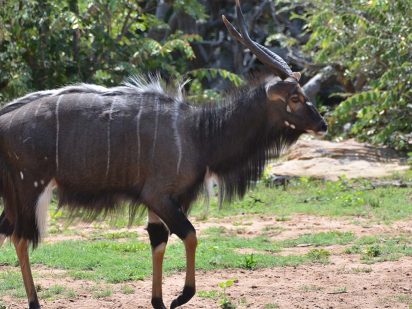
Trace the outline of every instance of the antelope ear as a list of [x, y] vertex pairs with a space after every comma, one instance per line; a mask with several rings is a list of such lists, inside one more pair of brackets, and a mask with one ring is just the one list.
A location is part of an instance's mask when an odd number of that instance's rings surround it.
[[301, 73], [299, 72], [293, 72], [292, 74], [294, 78], [298, 81], [299, 81], [301, 77]]
[[288, 94], [294, 91], [298, 85], [297, 81], [292, 81], [288, 80], [282, 81], [278, 81], [274, 80], [276, 81], [268, 82], [266, 85], [266, 94], [269, 100], [274, 101], [279, 101], [286, 102], [286, 98], [288, 97]]

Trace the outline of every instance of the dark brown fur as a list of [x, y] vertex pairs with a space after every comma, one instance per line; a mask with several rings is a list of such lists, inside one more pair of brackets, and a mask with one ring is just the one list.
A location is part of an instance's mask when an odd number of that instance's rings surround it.
[[[92, 217], [114, 211], [127, 201], [130, 205], [131, 216], [135, 215], [139, 206], [143, 205], [160, 218], [170, 231], [186, 241], [187, 235], [189, 247], [192, 253], [196, 245], [193, 227], [186, 217], [189, 208], [202, 186], [207, 170], [219, 177], [223, 188], [225, 198], [242, 197], [246, 191], [262, 174], [265, 164], [270, 157], [278, 156], [283, 149], [294, 143], [305, 130], [320, 131], [325, 127], [323, 120], [313, 107], [303, 102], [295, 114], [285, 109], [292, 95], [305, 99], [296, 81], [283, 81], [273, 80], [240, 89], [222, 104], [196, 108], [179, 96], [169, 94], [160, 88], [160, 82], [154, 81], [146, 85], [140, 81], [125, 86], [108, 89], [92, 85], [79, 85], [42, 93], [36, 93], [15, 101], [0, 111], [0, 166], [1, 170], [0, 189], [4, 202], [3, 222], [0, 226], [0, 234], [8, 226], [8, 236], [11, 230], [17, 246], [19, 239], [30, 241], [35, 248], [40, 240], [40, 233], [36, 215], [38, 199], [49, 183], [56, 182], [59, 204], [66, 207], [71, 211]], [[194, 292], [194, 287], [190, 287], [193, 292], [182, 295], [174, 305], [186, 302]], [[292, 121], [295, 127], [285, 126], [285, 120]], [[280, 98], [274, 101], [269, 97]]]

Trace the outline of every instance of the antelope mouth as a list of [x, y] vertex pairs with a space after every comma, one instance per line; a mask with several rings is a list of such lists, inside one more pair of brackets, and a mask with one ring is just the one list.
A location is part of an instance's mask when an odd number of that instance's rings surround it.
[[327, 131], [318, 131], [310, 130], [306, 130], [305, 132], [313, 136], [318, 137], [324, 137], [326, 135]]
[[308, 133], [314, 136], [321, 137], [325, 136], [327, 132], [328, 126], [326, 122], [322, 119], [315, 130], [309, 130], [311, 129], [306, 130], [306, 133]]

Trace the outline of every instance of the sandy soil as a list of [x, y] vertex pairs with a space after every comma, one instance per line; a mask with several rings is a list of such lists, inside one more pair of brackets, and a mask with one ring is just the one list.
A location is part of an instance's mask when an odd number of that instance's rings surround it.
[[[209, 272], [197, 271], [198, 291], [222, 291], [218, 284], [230, 279], [236, 279], [235, 285], [227, 289], [227, 295], [238, 308], [408, 308], [412, 301], [412, 257], [405, 257], [398, 261], [384, 262], [371, 265], [360, 264], [360, 256], [343, 254], [344, 246], [334, 245], [326, 248], [332, 253], [330, 265], [317, 264], [301, 266], [252, 270], [221, 270]], [[323, 231], [350, 231], [358, 236], [377, 234], [410, 234], [412, 230], [412, 220], [401, 221], [389, 226], [358, 221], [356, 224], [348, 220], [302, 215], [295, 215], [288, 221], [275, 221], [276, 217], [254, 216], [247, 215], [222, 219], [195, 222], [200, 234], [210, 227], [224, 227], [226, 232], [248, 237], [263, 234], [275, 240], [288, 239], [307, 233], [315, 233]], [[56, 300], [41, 300], [44, 309], [80, 308], [84, 309], [105, 308], [150, 308], [151, 279], [114, 285], [72, 279], [62, 270], [50, 269], [43, 266], [34, 266], [36, 285], [42, 289], [46, 289], [53, 285], [60, 285], [76, 293], [76, 297], [70, 298], [66, 296]], [[179, 293], [184, 281], [184, 273], [178, 273], [164, 278], [164, 298], [167, 305]], [[196, 296], [191, 302], [182, 308], [218, 308], [222, 296], [207, 298]], [[3, 302], [8, 304], [8, 308], [25, 308], [25, 301], [3, 296]], [[286, 249], [277, 254], [304, 254], [311, 249], [309, 245]], [[96, 291], [108, 289], [114, 293], [108, 297], [96, 298]], [[139, 238], [147, 237], [142, 227], [138, 229]], [[48, 241], [53, 242], [62, 239], [49, 237]], [[0, 270], [4, 271], [13, 268], [0, 266]], [[128, 292], [123, 291], [125, 286], [129, 288]]]

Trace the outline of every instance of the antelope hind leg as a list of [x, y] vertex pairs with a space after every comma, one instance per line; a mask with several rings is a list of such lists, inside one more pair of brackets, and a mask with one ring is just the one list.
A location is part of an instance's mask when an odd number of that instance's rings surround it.
[[21, 270], [23, 278], [25, 288], [28, 299], [29, 305], [29, 309], [41, 309], [35, 288], [31, 271], [29, 258], [28, 251], [28, 246], [29, 242], [24, 239], [19, 239], [12, 237], [13, 242], [16, 249], [16, 252], [18, 257]]
[[5, 214], [4, 210], [3, 212], [0, 216], [0, 247], [2, 246], [5, 240], [13, 234], [14, 228], [13, 226], [6, 217]]
[[4, 234], [0, 234], [0, 248], [1, 248], [4, 242], [7, 238], [8, 237]]

